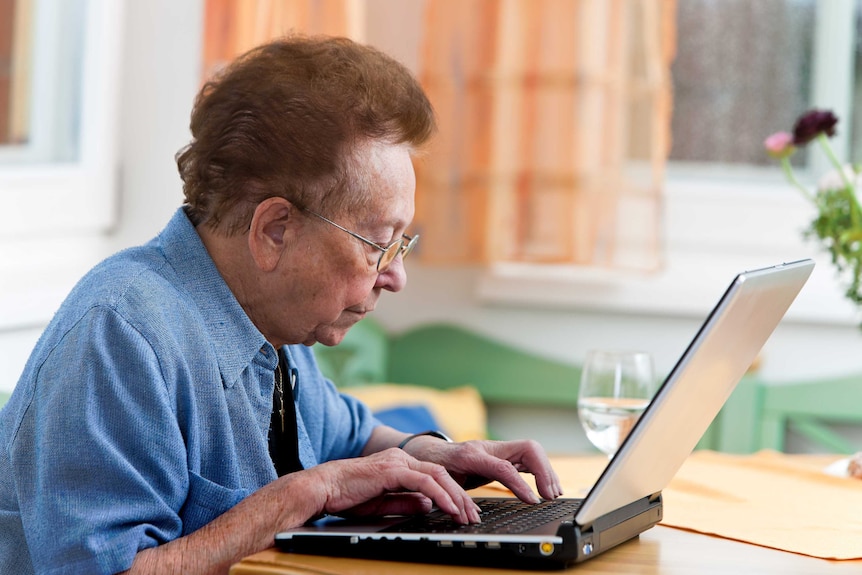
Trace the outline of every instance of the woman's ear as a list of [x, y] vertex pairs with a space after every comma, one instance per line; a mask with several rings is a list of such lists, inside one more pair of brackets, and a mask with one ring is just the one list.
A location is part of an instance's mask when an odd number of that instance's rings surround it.
[[270, 197], [258, 204], [254, 211], [249, 231], [248, 243], [251, 254], [257, 266], [263, 271], [268, 272], [273, 271], [284, 254], [293, 220], [296, 216], [297, 208], [287, 199], [279, 197]]

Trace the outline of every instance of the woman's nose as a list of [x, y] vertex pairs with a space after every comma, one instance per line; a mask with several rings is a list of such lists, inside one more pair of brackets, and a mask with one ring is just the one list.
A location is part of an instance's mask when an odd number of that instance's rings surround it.
[[407, 279], [407, 275], [403, 262], [403, 258], [399, 255], [394, 259], [386, 270], [378, 274], [377, 281], [374, 286], [394, 293], [399, 291], [405, 287]]

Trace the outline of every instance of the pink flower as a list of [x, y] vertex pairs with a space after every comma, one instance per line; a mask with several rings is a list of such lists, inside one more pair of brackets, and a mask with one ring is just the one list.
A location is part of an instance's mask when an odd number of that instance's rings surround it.
[[793, 141], [794, 139], [792, 134], [783, 131], [772, 134], [764, 141], [764, 145], [768, 154], [774, 158], [779, 159], [788, 157], [794, 153], [796, 149]]

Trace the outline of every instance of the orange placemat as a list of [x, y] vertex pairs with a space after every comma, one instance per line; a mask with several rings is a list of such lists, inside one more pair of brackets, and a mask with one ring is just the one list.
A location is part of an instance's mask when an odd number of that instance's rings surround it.
[[[664, 492], [664, 525], [718, 536], [825, 559], [862, 559], [862, 480], [827, 475], [822, 469], [841, 457], [815, 457], [788, 455], [767, 451], [751, 455], [735, 455], [706, 451], [698, 451], [691, 455]], [[608, 463], [604, 456], [584, 457], [556, 457], [551, 460], [560, 476], [566, 497], [582, 497]]]
[[701, 450], [690, 457], [664, 492], [665, 499], [663, 524], [826, 559], [862, 559], [862, 480], [829, 476], [821, 469], [798, 464], [794, 457], [767, 451], [748, 456], [731, 455]]

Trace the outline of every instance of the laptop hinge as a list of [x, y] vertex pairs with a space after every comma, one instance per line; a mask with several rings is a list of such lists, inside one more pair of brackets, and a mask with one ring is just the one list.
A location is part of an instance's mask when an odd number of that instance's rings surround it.
[[575, 543], [576, 561], [582, 561], [616, 546], [658, 523], [662, 517], [662, 500], [661, 491], [642, 498], [623, 507], [599, 517], [588, 525], [561, 524], [556, 534], [564, 539], [564, 544], [568, 544], [573, 534]]
[[644, 511], [662, 501], [661, 490], [651, 495], [642, 498], [597, 518], [593, 522], [579, 526], [581, 533], [589, 533], [596, 529], [602, 531], [630, 518], [634, 514]]

